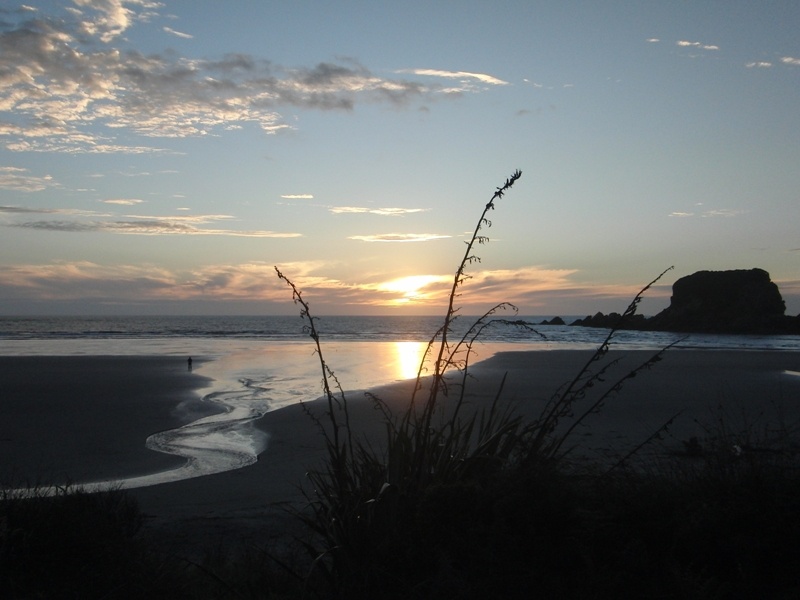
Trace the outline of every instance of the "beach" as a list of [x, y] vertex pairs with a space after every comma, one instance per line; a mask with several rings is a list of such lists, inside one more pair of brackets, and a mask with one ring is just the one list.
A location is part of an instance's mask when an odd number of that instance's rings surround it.
[[[77, 482], [138, 475], [179, 466], [181, 459], [147, 449], [143, 443], [150, 434], [181, 425], [219, 409], [200, 401], [211, 382], [204, 375], [205, 360], [197, 357], [190, 372], [183, 357], [9, 357], [0, 358], [3, 399], [0, 405], [0, 438], [3, 476], [31, 482], [60, 483], [59, 476]], [[702, 438], [721, 415], [731, 427], [761, 428], [771, 422], [796, 423], [800, 417], [800, 353], [764, 351], [671, 350], [655, 366], [624, 382], [621, 392], [609, 398], [600, 411], [574, 432], [575, 455], [604, 461], [625, 454], [672, 419], [662, 447], [678, 449], [692, 437]], [[307, 470], [319, 464], [324, 454], [324, 439], [302, 407], [296, 404], [269, 411], [254, 424], [266, 437], [266, 446], [255, 464], [235, 470], [129, 490], [147, 517], [148, 529], [169, 534], [175, 543], [202, 544], [212, 540], [266, 539], [285, 530], [285, 508], [303, 502], [301, 490]], [[546, 401], [586, 363], [592, 352], [575, 350], [503, 351], [473, 366], [467, 394], [467, 409], [483, 408], [494, 398], [503, 375], [508, 374], [501, 398], [527, 416], [536, 416]], [[360, 390], [346, 392], [355, 430], [379, 441], [383, 418]], [[404, 409], [412, 386], [406, 380], [371, 388], [395, 413]], [[651, 357], [654, 351], [611, 352], [610, 357], [621, 361], [605, 378], [608, 386]], [[326, 402], [309, 398], [304, 407], [324, 418]]]
[[148, 450], [144, 444], [145, 438], [158, 431], [174, 427], [217, 411], [218, 407], [202, 403], [197, 392], [210, 384], [210, 379], [188, 370], [186, 359], [174, 357], [118, 356], [2, 356], [0, 360], [0, 447], [3, 457], [0, 475], [5, 483], [58, 483], [91, 481], [142, 474], [177, 466], [184, 462], [180, 458]]

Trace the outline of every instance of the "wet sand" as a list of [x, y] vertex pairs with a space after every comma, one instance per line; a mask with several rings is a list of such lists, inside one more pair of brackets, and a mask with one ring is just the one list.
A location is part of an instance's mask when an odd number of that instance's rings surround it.
[[[669, 448], [681, 449], [684, 440], [706, 434], [699, 423], [712, 423], [723, 406], [730, 425], [760, 426], [775, 420], [780, 409], [785, 420], [800, 420], [800, 377], [784, 374], [784, 370], [800, 371], [800, 353], [713, 351], [673, 351], [652, 369], [626, 381], [621, 393], [610, 399], [601, 412], [575, 431], [576, 455], [607, 461], [626, 453], [679, 413], [659, 451]], [[177, 539], [197, 544], [253, 539], [262, 544], [286, 531], [285, 507], [303, 504], [301, 489], [308, 469], [319, 464], [324, 454], [323, 440], [314, 424], [298, 405], [267, 413], [257, 424], [269, 437], [268, 445], [256, 464], [240, 470], [159, 486], [132, 490], [152, 519], [151, 523]], [[503, 352], [473, 367], [475, 378], [469, 383], [468, 406], [481, 407], [490, 402], [504, 373], [508, 373], [503, 397], [528, 415], [536, 415], [545, 401], [584, 365], [591, 353], [583, 351]], [[352, 423], [358, 431], [378, 441], [383, 432], [382, 417], [362, 392], [348, 392]], [[372, 389], [396, 412], [405, 408], [411, 389], [409, 381]], [[623, 362], [613, 372], [618, 378], [651, 356], [652, 352], [637, 351], [621, 353]], [[321, 399], [306, 404], [314, 413], [324, 417], [327, 404]]]
[[[13, 357], [3, 356], [0, 361], [0, 481], [4, 484], [56, 484], [91, 481], [149, 473], [178, 466], [184, 462], [180, 458], [152, 451], [145, 447], [145, 440], [152, 433], [172, 428], [219, 410], [216, 406], [201, 403], [199, 390], [209, 385], [209, 379], [188, 370], [186, 359], [176, 357], [32, 356]], [[202, 363], [195, 359], [194, 367]]]
[[[183, 359], [58, 357], [26, 358], [1, 357], [0, 380], [4, 396], [0, 403], [0, 436], [4, 471], [15, 465], [25, 472], [68, 473], [76, 480], [87, 474], [107, 476], [128, 475], [175, 464], [176, 459], [143, 448], [148, 434], [184, 423], [189, 413], [175, 408], [179, 405], [202, 412], [198, 390], [208, 382], [196, 373], [188, 373]], [[654, 368], [626, 381], [620, 393], [609, 399], [601, 412], [575, 431], [576, 454], [602, 460], [625, 453], [677, 414], [664, 445], [679, 448], [684, 440], [705, 435], [703, 423], [711, 424], [723, 410], [730, 425], [762, 426], [781, 418], [788, 423], [800, 420], [800, 376], [785, 373], [800, 372], [800, 353], [774, 352], [672, 350]], [[256, 539], [263, 542], [286, 531], [285, 507], [302, 503], [304, 474], [324, 457], [324, 445], [318, 429], [299, 405], [268, 412], [256, 425], [269, 436], [267, 447], [256, 464], [242, 469], [177, 482], [130, 490], [148, 517], [148, 528], [168, 536], [178, 545]], [[509, 373], [502, 398], [534, 417], [559, 386], [570, 380], [589, 358], [590, 351], [553, 351], [537, 352], [503, 352], [475, 365], [468, 389], [468, 407], [481, 408], [493, 399], [503, 374]], [[377, 440], [383, 430], [381, 416], [362, 392], [348, 392], [354, 429]], [[402, 410], [409, 398], [410, 383], [403, 382], [372, 389], [395, 411]], [[609, 385], [653, 354], [644, 350], [613, 354], [623, 360], [606, 379]], [[316, 399], [305, 406], [324, 418], [325, 402]]]

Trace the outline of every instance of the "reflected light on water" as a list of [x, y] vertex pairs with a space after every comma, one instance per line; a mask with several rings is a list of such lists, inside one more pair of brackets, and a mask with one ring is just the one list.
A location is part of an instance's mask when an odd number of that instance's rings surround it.
[[405, 341], [394, 343], [394, 348], [396, 355], [397, 378], [404, 379], [413, 379], [417, 377], [420, 365], [427, 347], [427, 343], [423, 342], [414, 342]]

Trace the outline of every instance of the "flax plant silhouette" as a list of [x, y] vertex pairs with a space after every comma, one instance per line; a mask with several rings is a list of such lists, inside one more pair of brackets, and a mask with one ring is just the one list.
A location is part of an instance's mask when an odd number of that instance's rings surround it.
[[[396, 417], [382, 398], [366, 393], [384, 418], [386, 434], [379, 447], [353, 434], [348, 401], [338, 380], [324, 359], [319, 335], [308, 303], [295, 284], [276, 267], [277, 276], [290, 287], [320, 362], [327, 421], [303, 406], [325, 436], [327, 455], [323, 468], [307, 472], [312, 491], [305, 490], [308, 507], [296, 513], [315, 536], [306, 546], [312, 557], [312, 569], [305, 581], [312, 586], [321, 578], [332, 590], [347, 591], [348, 597], [368, 597], [391, 577], [401, 591], [411, 593], [415, 582], [432, 576], [433, 560], [418, 544], [420, 510], [433, 490], [462, 485], [485, 487], [505, 471], [538, 472], [542, 465], [554, 469], [566, 452], [563, 447], [575, 427], [593, 413], [630, 378], [659, 361], [666, 348], [621, 378], [579, 414], [566, 431], [557, 431], [560, 420], [574, 417], [574, 412], [591, 388], [600, 387], [616, 360], [594, 371], [593, 366], [607, 355], [614, 335], [635, 312], [644, 292], [662, 277], [666, 271], [639, 292], [621, 318], [579, 374], [549, 401], [538, 417], [526, 422], [511, 406], [501, 404], [504, 376], [489, 407], [462, 416], [473, 346], [489, 326], [516, 326], [541, 336], [529, 322], [493, 317], [502, 310], [517, 312], [517, 307], [508, 302], [498, 303], [473, 322], [460, 338], [451, 339], [460, 308], [456, 305], [462, 287], [470, 278], [467, 267], [480, 261], [474, 250], [490, 240], [482, 232], [493, 225], [487, 215], [522, 176], [517, 170], [494, 193], [483, 210], [453, 278], [443, 323], [429, 340], [406, 408]], [[453, 402], [450, 397], [452, 388], [459, 390]]]

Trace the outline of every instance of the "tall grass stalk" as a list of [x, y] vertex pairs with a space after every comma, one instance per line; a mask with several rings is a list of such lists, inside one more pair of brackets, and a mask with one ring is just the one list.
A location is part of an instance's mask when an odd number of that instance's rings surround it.
[[[353, 435], [347, 398], [325, 359], [310, 306], [296, 285], [275, 266], [277, 274], [291, 289], [320, 362], [323, 389], [327, 404], [327, 423], [305, 408], [325, 435], [327, 457], [323, 467], [309, 472], [308, 510], [298, 514], [317, 537], [307, 545], [314, 559], [309, 584], [320, 578], [349, 597], [369, 596], [379, 586], [394, 585], [399, 595], [413, 592], [413, 587], [430, 581], [439, 567], [433, 549], [419, 546], [426, 535], [420, 511], [439, 490], [455, 488], [476, 490], [494, 486], [514, 471], [526, 478], [534, 472], [553, 471], [564, 454], [564, 445], [577, 425], [602, 407], [603, 403], [622, 386], [623, 382], [660, 360], [663, 350], [615, 382], [600, 398], [589, 404], [566, 430], [558, 430], [559, 421], [573, 415], [591, 388], [600, 387], [616, 360], [594, 371], [592, 366], [606, 356], [615, 334], [635, 312], [644, 292], [661, 278], [662, 274], [638, 293], [616, 326], [576, 377], [532, 421], [525, 421], [515, 410], [501, 402], [505, 376], [502, 380], [492, 401], [485, 409], [463, 413], [473, 346], [487, 327], [506, 325], [521, 327], [541, 336], [525, 321], [493, 318], [500, 310], [518, 311], [510, 302], [497, 304], [476, 320], [459, 339], [451, 340], [454, 322], [460, 317], [457, 302], [462, 287], [469, 279], [468, 266], [480, 261], [474, 249], [490, 240], [482, 232], [492, 224], [487, 215], [522, 176], [517, 170], [496, 190], [482, 212], [454, 276], [443, 323], [428, 342], [407, 406], [396, 416], [381, 398], [367, 394], [384, 416], [385, 437], [379, 445]], [[459, 390], [457, 396], [450, 398], [453, 386]]]

